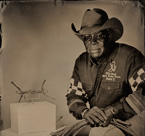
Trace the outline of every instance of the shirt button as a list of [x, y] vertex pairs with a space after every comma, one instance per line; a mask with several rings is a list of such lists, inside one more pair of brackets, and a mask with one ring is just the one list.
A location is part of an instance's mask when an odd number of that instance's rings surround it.
[[109, 91], [111, 89], [109, 85], [108, 88]]

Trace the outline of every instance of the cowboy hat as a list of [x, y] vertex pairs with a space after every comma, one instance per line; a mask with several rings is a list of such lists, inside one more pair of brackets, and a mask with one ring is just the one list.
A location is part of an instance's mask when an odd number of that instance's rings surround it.
[[82, 41], [83, 39], [83, 35], [97, 33], [103, 30], [107, 29], [111, 30], [111, 36], [110, 40], [112, 41], [116, 41], [121, 38], [121, 37], [123, 33], [123, 26], [121, 22], [117, 18], [113, 18], [115, 17], [109, 19], [107, 14], [104, 10], [96, 8], [92, 9], [94, 10], [87, 9], [82, 19], [82, 22], [80, 30], [77, 31], [73, 23], [72, 23], [71, 27], [77, 37], [78, 36]]

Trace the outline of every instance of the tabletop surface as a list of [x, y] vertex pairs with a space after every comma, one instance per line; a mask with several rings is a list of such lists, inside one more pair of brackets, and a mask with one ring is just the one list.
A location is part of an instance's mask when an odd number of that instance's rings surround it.
[[50, 136], [50, 132], [43, 132], [29, 133], [24, 133], [26, 134], [22, 133], [24, 134], [19, 134], [14, 131], [13, 129], [9, 128], [4, 130], [3, 130], [0, 132], [1, 136]]

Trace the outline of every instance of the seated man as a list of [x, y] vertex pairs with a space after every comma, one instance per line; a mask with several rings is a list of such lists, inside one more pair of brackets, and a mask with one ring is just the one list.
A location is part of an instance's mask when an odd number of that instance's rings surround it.
[[[70, 111], [76, 119], [86, 119], [91, 126], [86, 128], [83, 135], [98, 136], [124, 136], [128, 134], [115, 127], [110, 124], [110, 120], [113, 118], [123, 120], [121, 121], [126, 121], [130, 120], [130, 123], [132, 123], [134, 133], [135, 133], [139, 136], [145, 135], [140, 128], [145, 128], [145, 124], [143, 122], [141, 118], [138, 123], [142, 123], [143, 124], [133, 125], [136, 123], [132, 119], [138, 120], [138, 117], [144, 117], [142, 116], [135, 116], [144, 113], [145, 105], [145, 58], [140, 51], [131, 46], [124, 44], [117, 43], [116, 41], [122, 37], [123, 31], [123, 26], [121, 22], [116, 18], [109, 18], [106, 12], [100, 9], [95, 8], [92, 10], [88, 9], [85, 13], [83, 17], [81, 27], [79, 31], [76, 31], [75, 27], [72, 23], [72, 29], [77, 37], [81, 39], [85, 45], [86, 51], [79, 56], [76, 60], [74, 68], [73, 74], [70, 81], [70, 88], [69, 88], [66, 96], [67, 98], [67, 103]], [[135, 127], [140, 125], [142, 127]], [[88, 102], [89, 106], [86, 106]]]

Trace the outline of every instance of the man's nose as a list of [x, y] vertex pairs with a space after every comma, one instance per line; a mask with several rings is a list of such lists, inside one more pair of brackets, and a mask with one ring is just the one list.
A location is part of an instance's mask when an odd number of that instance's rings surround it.
[[96, 45], [98, 42], [96, 38], [92, 37], [92, 42], [91, 40], [92, 45]]

